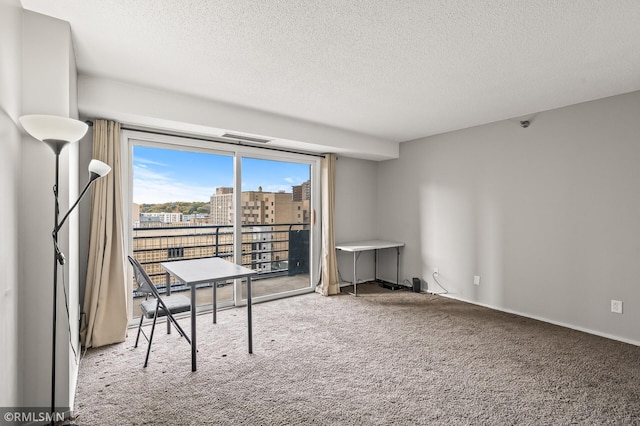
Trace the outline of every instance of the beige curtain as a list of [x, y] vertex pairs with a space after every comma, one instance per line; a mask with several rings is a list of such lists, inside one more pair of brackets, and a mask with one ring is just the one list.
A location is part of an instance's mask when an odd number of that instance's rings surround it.
[[87, 274], [83, 310], [85, 320], [81, 326], [81, 337], [84, 347], [96, 347], [124, 341], [128, 324], [127, 305], [127, 285], [124, 250], [120, 141], [120, 124], [112, 121], [96, 120], [94, 124], [93, 158], [103, 161], [112, 167], [112, 171], [106, 177], [96, 180], [93, 185], [91, 200], [91, 225]]
[[327, 154], [321, 163], [321, 183], [322, 205], [322, 264], [321, 285], [318, 290], [322, 295], [327, 296], [339, 293], [339, 284], [335, 246], [334, 225], [335, 185], [335, 172], [336, 158], [335, 154]]

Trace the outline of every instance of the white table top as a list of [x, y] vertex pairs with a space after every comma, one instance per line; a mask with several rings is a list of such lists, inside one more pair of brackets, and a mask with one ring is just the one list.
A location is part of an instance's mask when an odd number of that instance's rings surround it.
[[353, 252], [373, 250], [380, 249], [402, 247], [406, 244], [401, 242], [397, 242], [381, 240], [365, 240], [367, 241], [352, 242], [337, 244], [336, 249], [344, 251]]
[[162, 262], [161, 265], [165, 270], [186, 284], [190, 285], [230, 279], [241, 278], [257, 275], [256, 271], [237, 265], [217, 257], [192, 259], [176, 261]]

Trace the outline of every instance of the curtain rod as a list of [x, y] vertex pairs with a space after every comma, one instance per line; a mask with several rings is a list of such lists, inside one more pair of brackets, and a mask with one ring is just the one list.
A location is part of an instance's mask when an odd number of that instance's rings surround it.
[[[282, 148], [273, 147], [242, 143], [241, 141], [234, 142], [214, 137], [202, 137], [176, 132], [163, 132], [154, 130], [150, 130], [142, 127], [129, 127], [120, 125], [121, 130], [137, 131], [157, 135], [174, 137], [178, 137], [207, 142], [213, 142], [236, 146], [245, 146], [255, 148], [281, 152], [325, 158], [324, 154], [313, 153]], [[85, 120], [85, 123], [90, 126], [93, 126], [93, 121], [89, 120]]]

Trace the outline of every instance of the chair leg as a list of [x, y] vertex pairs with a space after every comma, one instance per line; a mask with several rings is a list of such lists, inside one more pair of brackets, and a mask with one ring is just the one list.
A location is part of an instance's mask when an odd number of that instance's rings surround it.
[[167, 322], [167, 324], [168, 330], [170, 325], [169, 322], [171, 322], [182, 337], [184, 337], [188, 342], [191, 346], [191, 341], [182, 328], [177, 322], [165, 304], [162, 300], [159, 300], [159, 304], [161, 305], [163, 309], [166, 314]]
[[174, 315], [168, 314], [167, 318], [174, 326], [182, 337], [184, 337], [191, 346], [191, 341], [190, 339], [179, 324], [178, 323], [173, 316]]
[[148, 360], [149, 358], [152, 341], [156, 324], [158, 313], [157, 307], [156, 309], [153, 321], [151, 333], [148, 340], [148, 346], [145, 361], [144, 368], [146, 368], [148, 364]]
[[139, 326], [135, 343], [134, 348], [137, 348], [140, 334], [141, 333], [141, 329], [144, 317], [144, 312], [141, 316]]

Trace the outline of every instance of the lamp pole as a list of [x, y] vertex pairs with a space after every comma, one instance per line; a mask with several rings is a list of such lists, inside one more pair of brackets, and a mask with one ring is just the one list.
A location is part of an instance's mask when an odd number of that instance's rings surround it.
[[54, 249], [53, 290], [52, 321], [52, 342], [51, 395], [51, 406], [52, 414], [51, 425], [53, 426], [56, 411], [55, 408], [55, 403], [56, 357], [56, 338], [57, 330], [56, 326], [57, 318], [57, 291], [58, 269], [58, 247], [58, 239], [56, 230], [59, 214], [58, 189], [59, 179], [59, 152], [56, 152], [55, 183], [53, 189], [55, 202], [54, 203], [54, 229], [53, 233], [54, 243], [53, 251]]
[[51, 370], [51, 425], [53, 426], [56, 415], [55, 397], [56, 367], [56, 345], [57, 323], [58, 263], [64, 264], [63, 258], [58, 247], [58, 233], [59, 227], [58, 223], [59, 217], [59, 200], [58, 196], [59, 180], [59, 171], [60, 153], [62, 149], [67, 143], [67, 141], [51, 140], [46, 141], [53, 148], [55, 155], [55, 181], [53, 189], [54, 197], [54, 226], [52, 235], [54, 240], [53, 255], [54, 264], [53, 267], [53, 289], [52, 322], [52, 346], [51, 361], [52, 365]]
[[[61, 149], [67, 144], [62, 142], [53, 149], [56, 155], [56, 167], [55, 184], [53, 188], [54, 198], [54, 226], [52, 234], [54, 244], [54, 270], [53, 287], [52, 346], [52, 367], [51, 390], [51, 426], [54, 426], [54, 422], [57, 412], [55, 405], [55, 382], [56, 378], [55, 369], [56, 356], [57, 312], [58, 274], [58, 265], [64, 266], [65, 262], [64, 256], [60, 250], [58, 244], [58, 233], [61, 228], [71, 213], [79, 203], [93, 182], [108, 172], [103, 169], [99, 173], [94, 171], [91, 162], [89, 168], [90, 176], [89, 180], [74, 203], [60, 221], [60, 214], [58, 193], [59, 179], [59, 157]], [[102, 164], [107, 169], [111, 170], [106, 164]], [[91, 161], [98, 163], [95, 159]]]

